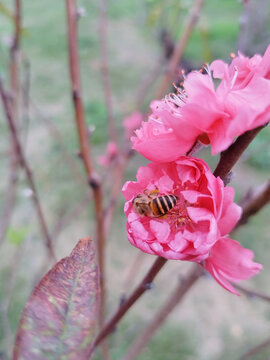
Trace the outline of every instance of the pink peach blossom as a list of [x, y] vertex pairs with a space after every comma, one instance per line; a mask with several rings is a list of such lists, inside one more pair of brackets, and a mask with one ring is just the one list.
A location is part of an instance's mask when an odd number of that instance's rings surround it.
[[135, 131], [136, 136], [132, 137], [131, 140], [133, 143], [133, 148], [139, 152], [148, 159], [157, 162], [167, 162], [176, 160], [181, 155], [185, 154], [195, 142], [200, 133], [200, 131], [186, 123], [182, 122], [181, 125], [182, 131], [174, 131], [179, 128], [180, 120], [177, 114], [177, 107], [173, 104], [168, 105], [168, 103], [163, 100], [159, 101], [153, 101], [150, 105], [152, 112], [147, 122], [142, 122], [141, 128]]
[[123, 122], [123, 124], [125, 128], [125, 137], [129, 140], [131, 136], [134, 135], [134, 131], [140, 127], [142, 123], [143, 119], [143, 116], [141, 112], [137, 111], [133, 113], [130, 116], [125, 118]]
[[[203, 160], [190, 157], [181, 157], [174, 162], [161, 164], [151, 163], [146, 167], [140, 167], [137, 174], [137, 182], [129, 181], [122, 187], [126, 202], [124, 210], [127, 217], [127, 235], [131, 244], [147, 253], [161, 256], [168, 259], [185, 260], [200, 262], [208, 258], [211, 249], [220, 237], [224, 236], [230, 232], [238, 221], [241, 214], [241, 208], [233, 202], [234, 190], [230, 187], [225, 188], [222, 180], [214, 176], [207, 165]], [[178, 197], [176, 206], [167, 213], [166, 217], [140, 216], [133, 207], [133, 200], [139, 194], [150, 192], [156, 189], [160, 192], [156, 196], [172, 194]]]
[[213, 61], [210, 67], [213, 72], [214, 79], [215, 78], [223, 80], [225, 85], [229, 86], [233, 85], [233, 88], [238, 90], [247, 86], [250, 81], [255, 77], [262, 77], [266, 79], [270, 79], [270, 44], [265, 52], [264, 56], [256, 54], [251, 58], [245, 56], [239, 51], [238, 56], [234, 57], [230, 65], [221, 60]]
[[[247, 131], [268, 123], [270, 116], [270, 46], [263, 57], [256, 55], [251, 59], [245, 57], [240, 54], [235, 58], [230, 66], [219, 60], [212, 63], [209, 68], [207, 73], [193, 72], [188, 75], [184, 81], [184, 89], [177, 94], [171, 94], [163, 100], [151, 102], [152, 113], [147, 122], [142, 122], [142, 127], [135, 132], [136, 136], [131, 138], [134, 148], [151, 161], [162, 162], [173, 161], [190, 151], [197, 140], [205, 144], [211, 144], [213, 155], [224, 150], [230, 146], [236, 137]], [[213, 76], [222, 80], [216, 89], [209, 69], [213, 70]]]
[[231, 284], [231, 282], [235, 283], [247, 279], [256, 274], [262, 269], [262, 265], [253, 261], [254, 254], [251, 250], [243, 248], [240, 243], [227, 237], [221, 237], [214, 245], [211, 249], [209, 257], [204, 261], [204, 266], [220, 285], [229, 291], [235, 294], [240, 295]]
[[98, 157], [98, 163], [103, 166], [106, 167], [107, 167], [114, 161], [118, 154], [118, 148], [117, 144], [113, 141], [109, 141], [106, 148], [106, 154]]

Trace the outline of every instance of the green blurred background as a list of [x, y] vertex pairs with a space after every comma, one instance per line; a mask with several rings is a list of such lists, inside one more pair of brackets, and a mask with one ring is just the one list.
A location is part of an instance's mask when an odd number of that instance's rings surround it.
[[[65, 2], [58, 0], [23, 0], [23, 17], [22, 48], [25, 55], [21, 68], [21, 83], [25, 84], [30, 73], [30, 88], [29, 111], [22, 107], [20, 114], [20, 128], [27, 156], [36, 179], [40, 196], [51, 232], [56, 234], [54, 239], [58, 258], [67, 256], [79, 238], [94, 234], [93, 211], [90, 200], [88, 205], [84, 170], [77, 155], [78, 144], [71, 99], [68, 63]], [[227, 292], [210, 278], [204, 278], [189, 292], [184, 301], [168, 319], [138, 359], [145, 360], [237, 359], [250, 348], [268, 337], [270, 330], [270, 304], [261, 300], [235, 296]], [[109, 68], [117, 130], [120, 144], [124, 133], [122, 120], [136, 110], [146, 111], [161, 77], [161, 69], [138, 107], [137, 102], [142, 84], [164, 57], [164, 44], [161, 33], [166, 33], [173, 43], [178, 41], [193, 0], [115, 0], [108, 3], [108, 28]], [[16, 198], [16, 205], [5, 241], [1, 246], [0, 277], [0, 359], [9, 359], [20, 313], [34, 286], [48, 268], [43, 241], [29, 195], [29, 188], [21, 171]], [[204, 62], [219, 58], [229, 61], [229, 54], [239, 48], [249, 56], [257, 52], [263, 54], [270, 40], [270, 7], [268, 1], [252, 1], [248, 7], [235, 0], [206, 0], [198, 23], [184, 52], [183, 65], [189, 68], [200, 68]], [[98, 32], [99, 2], [82, 0], [77, 3], [83, 15], [79, 21], [79, 45], [83, 86], [83, 95], [88, 125], [95, 129], [91, 137], [95, 157], [102, 154], [108, 141], [107, 117], [100, 71], [100, 53]], [[125, 352], [132, 340], [151, 319], [182, 276], [188, 271], [191, 264], [171, 261], [157, 278], [154, 288], [145, 295], [128, 314], [110, 339], [111, 359], [119, 359]], [[111, 313], [118, 307], [120, 296], [131, 289], [141, 278], [155, 258], [149, 255], [142, 255], [139, 266], [133, 276], [132, 286], [125, 283], [131, 266], [131, 259], [138, 257], [138, 250], [130, 246], [125, 235], [125, 220], [122, 209], [125, 200], [119, 194], [119, 205], [107, 246], [107, 286], [109, 296], [107, 314]], [[249, 188], [258, 186], [269, 178], [270, 161], [269, 128], [265, 128], [258, 136], [235, 168], [232, 184], [236, 189], [236, 199], [240, 200]], [[252, 288], [270, 293], [269, 279], [270, 259], [269, 237], [270, 227], [269, 221], [270, 211], [269, 206], [234, 234], [234, 238], [254, 251], [256, 261], [264, 265], [263, 272], [247, 283]], [[8, 85], [9, 46], [13, 31], [13, 23], [8, 15], [13, 9], [13, 2], [9, 0], [0, 1], [0, 73]], [[8, 157], [10, 141], [6, 122], [1, 109], [0, 116], [0, 217], [4, 214], [8, 183], [9, 162]], [[137, 168], [146, 162], [139, 154], [130, 160], [125, 179], [134, 179]], [[48, 121], [62, 134], [62, 146], [52, 135]], [[217, 159], [211, 156], [207, 149], [201, 154], [214, 168]], [[270, 350], [266, 349], [258, 355], [249, 358], [259, 360], [270, 358]], [[72, 171], [63, 157], [63, 145], [72, 159]], [[98, 169], [105, 180], [108, 175], [108, 171], [97, 164]], [[59, 219], [64, 221], [64, 227], [57, 233]], [[109, 192], [110, 184], [105, 183], [105, 192]]]

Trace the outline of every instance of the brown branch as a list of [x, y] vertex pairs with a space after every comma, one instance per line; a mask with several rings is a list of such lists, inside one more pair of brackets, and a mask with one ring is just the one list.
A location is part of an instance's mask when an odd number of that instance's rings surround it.
[[7, 283], [3, 290], [3, 296], [1, 300], [0, 307], [0, 315], [2, 320], [3, 330], [3, 336], [5, 343], [7, 351], [12, 351], [13, 340], [14, 341], [9, 319], [9, 308], [12, 295], [16, 282], [17, 278], [20, 273], [20, 267], [23, 256], [24, 250], [25, 252], [26, 243], [24, 240], [16, 249], [15, 253], [11, 260], [9, 267], [11, 270], [8, 279]]
[[[34, 109], [38, 115], [39, 117], [44, 123], [46, 125], [49, 132], [53, 138], [58, 144], [62, 153], [64, 159], [74, 177], [81, 185], [85, 185], [85, 178], [84, 178], [79, 170], [78, 165], [74, 158], [67, 149], [65, 142], [61, 133], [54, 124], [52, 120], [41, 111], [39, 107], [35, 104], [33, 100], [31, 98], [31, 104]], [[90, 200], [90, 195], [87, 194], [87, 195]]]
[[13, 115], [16, 120], [18, 116], [18, 101], [19, 95], [18, 97], [20, 87], [19, 82], [19, 68], [20, 46], [20, 41], [21, 27], [22, 29], [21, 22], [21, 0], [14, 0], [15, 16], [14, 15], [15, 22], [15, 26], [14, 35], [10, 51], [10, 73], [11, 93], [12, 105]]
[[133, 282], [136, 277], [139, 267], [140, 269], [143, 262], [146, 258], [147, 256], [148, 255], [141, 251], [139, 251], [136, 256], [134, 260], [132, 258], [132, 263], [130, 264], [128, 269], [126, 271], [127, 274], [126, 275], [123, 284], [123, 289], [121, 299], [121, 301], [124, 301], [126, 298], [126, 294], [130, 288], [130, 286]]
[[[240, 226], [246, 224], [250, 217], [254, 215], [266, 205], [270, 200], [270, 180], [261, 186], [256, 191], [251, 194], [248, 192], [243, 201], [242, 206], [243, 210], [241, 219], [239, 221], [236, 226], [233, 230], [233, 232]], [[236, 284], [234, 282], [234, 287], [243, 293], [247, 296], [251, 298], [258, 298], [263, 300], [270, 301], [270, 296], [261, 292], [243, 287], [242, 285]]]
[[102, 326], [104, 316], [105, 296], [105, 266], [104, 262], [105, 252], [105, 236], [103, 218], [103, 210], [101, 184], [99, 178], [94, 170], [91, 155], [91, 151], [82, 98], [82, 91], [80, 73], [77, 26], [77, 15], [76, 0], [66, 0], [66, 1], [68, 36], [69, 58], [69, 65], [72, 88], [72, 92], [75, 112], [75, 117], [80, 146], [81, 155], [88, 179], [89, 184], [93, 190], [97, 227], [96, 231], [97, 235], [98, 258], [100, 273], [100, 285], [101, 291], [99, 322]]
[[239, 360], [245, 360], [256, 354], [260, 353], [261, 351], [270, 346], [270, 338], [267, 339], [258, 345], [251, 349], [249, 351], [239, 358]]
[[204, 3], [204, 0], [196, 0], [193, 7], [191, 11], [185, 27], [183, 31], [183, 34], [179, 41], [175, 47], [172, 57], [169, 63], [166, 71], [162, 80], [162, 82], [156, 94], [155, 98], [158, 99], [162, 98], [166, 92], [167, 89], [171, 82], [174, 77], [183, 54], [185, 47], [194, 27], [197, 22], [201, 9]]
[[29, 133], [30, 113], [30, 96], [31, 76], [31, 72], [30, 63], [29, 59], [24, 56], [22, 66], [23, 64], [23, 76], [21, 88], [22, 96], [22, 119], [23, 135], [23, 139], [20, 140], [25, 144], [27, 143], [28, 133]]
[[62, 230], [72, 223], [73, 220], [78, 218], [81, 212], [83, 212], [89, 204], [89, 197], [85, 197], [80, 203], [76, 204], [76, 206], [71, 210], [63, 214], [60, 217], [55, 224], [52, 230], [52, 235], [54, 239], [55, 243]]
[[145, 346], [151, 339], [155, 333], [165, 321], [167, 317], [171, 312], [181, 301], [190, 289], [202, 275], [205, 271], [199, 265], [195, 264], [185, 279], [180, 281], [179, 284], [173, 293], [168, 299], [162, 308], [158, 310], [158, 311], [151, 322], [144, 329], [134, 341], [129, 348], [128, 353], [124, 356], [122, 360], [132, 360], [136, 358]]
[[18, 171], [16, 153], [15, 155], [11, 148], [10, 155], [10, 166], [6, 193], [7, 195], [4, 206], [4, 210], [0, 220], [0, 246], [2, 245], [5, 239], [6, 234], [10, 224], [16, 200], [16, 192], [18, 180]]
[[241, 225], [246, 224], [249, 218], [250, 217], [254, 215], [270, 202], [270, 180], [267, 181], [267, 182], [254, 191], [248, 193], [243, 202], [242, 205], [243, 212], [241, 218], [238, 223], [237, 227]]
[[143, 80], [140, 85], [137, 93], [136, 100], [136, 105], [137, 109], [141, 109], [143, 107], [143, 103], [149, 91], [149, 87], [152, 85], [162, 71], [168, 59], [162, 58], [159, 62], [154, 65], [153, 66], [149, 73], [148, 73], [143, 76]]
[[270, 302], [270, 296], [258, 291], [253, 290], [249, 289], [246, 288], [241, 285], [237, 284], [234, 284], [234, 287], [243, 293], [247, 296], [251, 298], [258, 298], [263, 300], [268, 301]]
[[94, 343], [93, 349], [102, 342], [115, 328], [117, 324], [125, 314], [132, 306], [143, 294], [147, 289], [151, 288], [151, 284], [156, 276], [165, 264], [167, 260], [163, 258], [158, 257], [147, 274], [133, 292], [105, 325], [104, 327], [98, 335]]
[[257, 128], [249, 131], [238, 137], [232, 145], [228, 149], [221, 153], [219, 162], [214, 172], [215, 177], [219, 176], [223, 180], [224, 180], [238, 160], [242, 154], [246, 149], [259, 132], [265, 127], [261, 126]]
[[4, 89], [3, 84], [0, 78], [0, 93], [2, 100], [6, 117], [8, 122], [9, 128], [14, 144], [16, 150], [16, 154], [21, 167], [22, 167], [25, 172], [29, 185], [33, 193], [32, 199], [36, 210], [41, 229], [45, 239], [45, 244], [47, 248], [49, 255], [55, 260], [56, 260], [51, 239], [44, 216], [41, 206], [36, 187], [33, 175], [31, 171], [27, 161], [24, 155], [22, 147], [20, 143], [12, 111], [10, 105], [8, 97]]
[[[18, 111], [19, 87], [19, 66], [20, 44], [21, 16], [21, 4], [20, 0], [14, 0], [14, 25], [15, 25], [11, 48], [10, 49], [10, 63], [9, 67], [10, 73], [11, 104], [11, 109], [15, 123], [18, 123]], [[10, 223], [16, 199], [16, 194], [18, 179], [18, 161], [16, 151], [16, 146], [14, 142], [13, 137], [11, 137], [10, 153], [10, 161], [9, 180], [7, 190], [7, 197], [6, 202], [4, 208], [4, 213], [1, 218], [0, 231], [0, 246], [3, 242]]]
[[119, 197], [123, 184], [123, 180], [125, 172], [126, 167], [130, 158], [131, 154], [130, 152], [126, 152], [125, 154], [119, 156], [118, 160], [118, 164], [116, 164], [113, 175], [113, 181], [112, 188], [108, 205], [104, 214], [104, 221], [105, 229], [107, 236], [110, 231], [111, 226], [112, 222], [116, 209]]
[[109, 135], [110, 140], [116, 142], [117, 138], [116, 139], [116, 134], [114, 120], [112, 101], [112, 97], [110, 81], [108, 61], [107, 37], [107, 0], [100, 0], [100, 5], [99, 28], [100, 47], [101, 53], [101, 62], [100, 66], [102, 78], [104, 94], [107, 112], [108, 123]]

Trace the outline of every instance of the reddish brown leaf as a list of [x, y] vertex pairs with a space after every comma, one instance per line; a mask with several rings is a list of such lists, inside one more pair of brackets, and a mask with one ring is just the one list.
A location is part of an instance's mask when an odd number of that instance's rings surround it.
[[35, 288], [24, 309], [21, 316], [14, 351], [13, 360], [22, 359], [37, 360], [58, 359], [73, 360], [88, 359], [90, 353], [95, 331], [97, 316], [99, 292], [99, 286], [98, 269], [95, 258], [95, 252], [90, 237], [80, 240], [69, 256], [61, 260], [46, 274]]

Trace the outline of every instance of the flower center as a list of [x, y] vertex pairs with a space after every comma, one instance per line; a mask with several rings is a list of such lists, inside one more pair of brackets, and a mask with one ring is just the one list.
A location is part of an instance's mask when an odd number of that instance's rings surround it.
[[167, 220], [170, 226], [172, 231], [179, 231], [179, 229], [184, 228], [191, 225], [192, 221], [189, 216], [187, 211], [187, 207], [191, 205], [180, 195], [176, 206], [168, 213], [168, 217]]

